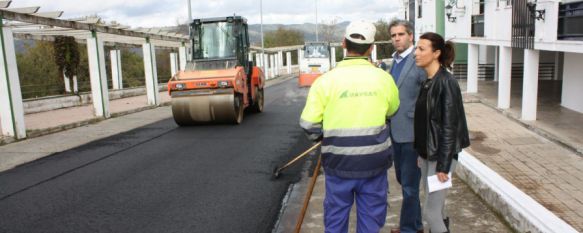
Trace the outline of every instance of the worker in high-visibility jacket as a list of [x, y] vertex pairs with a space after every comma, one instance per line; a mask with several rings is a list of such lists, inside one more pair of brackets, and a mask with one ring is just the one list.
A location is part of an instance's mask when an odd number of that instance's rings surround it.
[[389, 131], [386, 122], [399, 108], [399, 97], [398, 90], [390, 74], [376, 67], [367, 59], [371, 52], [376, 29], [372, 23], [357, 21], [348, 25], [342, 45], [347, 49], [347, 57], [332, 70], [319, 77], [311, 86], [300, 121], [301, 126], [312, 140], [317, 141], [322, 140], [321, 150], [325, 175], [326, 196], [324, 202], [324, 216], [325, 232], [339, 233], [348, 231], [349, 214], [354, 201], [356, 200], [357, 210], [357, 232], [379, 232], [385, 223], [387, 207], [387, 193], [388, 189], [387, 170], [392, 164]]

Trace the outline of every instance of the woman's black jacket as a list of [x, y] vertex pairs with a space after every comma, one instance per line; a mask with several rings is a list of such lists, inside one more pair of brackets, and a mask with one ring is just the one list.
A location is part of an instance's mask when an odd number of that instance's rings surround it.
[[436, 172], [441, 172], [448, 173], [450, 169], [452, 160], [458, 158], [458, 154], [464, 148], [468, 147], [470, 143], [467, 126], [462, 97], [458, 82], [445, 68], [441, 67], [434, 77], [427, 94], [427, 118], [428, 122], [427, 126], [427, 160], [432, 161], [437, 161]]

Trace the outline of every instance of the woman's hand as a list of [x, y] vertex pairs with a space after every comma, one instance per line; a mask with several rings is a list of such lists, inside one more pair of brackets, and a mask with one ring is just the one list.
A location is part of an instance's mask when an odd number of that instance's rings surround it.
[[439, 172], [435, 175], [437, 175], [439, 181], [443, 183], [449, 180], [449, 177], [447, 173]]

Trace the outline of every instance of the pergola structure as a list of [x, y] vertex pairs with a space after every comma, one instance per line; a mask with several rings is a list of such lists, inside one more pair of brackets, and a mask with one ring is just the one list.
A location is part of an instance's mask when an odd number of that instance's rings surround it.
[[[117, 24], [104, 25], [98, 17], [87, 17], [76, 19], [59, 19], [63, 12], [38, 12], [41, 7], [9, 8], [11, 1], [0, 1], [0, 122], [2, 126], [2, 135], [19, 139], [26, 137], [22, 96], [17, 65], [14, 43], [14, 38], [52, 41], [57, 36], [71, 36], [87, 45], [91, 88], [94, 112], [97, 117], [110, 118], [110, 113], [105, 60], [104, 43], [113, 44], [122, 44], [141, 45], [143, 50], [147, 97], [149, 105], [160, 105], [158, 90], [155, 47], [178, 48], [179, 53], [170, 53], [172, 74], [185, 68], [187, 58], [186, 47], [188, 36], [180, 34], [167, 32], [161, 29], [130, 29], [129, 27]], [[112, 64], [112, 76], [114, 89], [122, 88], [120, 50], [112, 50], [110, 55]]]

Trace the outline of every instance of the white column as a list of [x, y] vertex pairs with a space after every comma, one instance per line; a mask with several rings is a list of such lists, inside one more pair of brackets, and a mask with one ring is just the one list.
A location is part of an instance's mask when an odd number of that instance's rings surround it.
[[499, 69], [500, 67], [499, 62], [500, 64], [499, 53], [500, 55], [499, 47], [494, 47], [495, 54], [494, 59], [495, 66], [494, 67], [494, 82], [498, 82], [499, 80]]
[[468, 75], [467, 80], [467, 92], [470, 93], [477, 93], [478, 91], [478, 67], [479, 51], [478, 53], [479, 46], [474, 44], [469, 44], [468, 47], [468, 64], [467, 71]]
[[299, 49], [297, 51], [297, 62], [298, 64], [296, 65], [300, 66], [301, 61], [303, 57], [302, 51], [303, 50]]
[[343, 57], [344, 59], [347, 55], [347, 51], [344, 47], [343, 49]]
[[498, 86], [498, 108], [504, 109], [508, 109], [510, 107], [511, 91], [511, 80], [512, 58], [512, 48], [508, 47], [500, 46], [498, 54], [498, 75], [499, 79]]
[[290, 74], [292, 73], [291, 64], [292, 63], [291, 60], [291, 52], [286, 52], [286, 57], [287, 73]]
[[538, 79], [539, 57], [539, 51], [526, 49], [524, 52], [524, 65], [523, 86], [522, 111], [522, 115], [521, 120], [532, 121], [536, 120], [537, 106], [537, 97]]
[[70, 93], [71, 91], [70, 78], [66, 76], [65, 72], [63, 70], [63, 76], [65, 87], [65, 89], [66, 93]]
[[274, 70], [278, 68], [275, 66], [275, 56], [276, 55], [272, 54], [270, 56], [270, 77], [273, 78], [274, 78], [276, 74]]
[[336, 52], [335, 47], [331, 47], [331, 68], [334, 68], [336, 65]]
[[121, 68], [121, 51], [119, 50], [111, 50], [110, 53], [111, 68], [112, 74], [112, 85], [115, 90], [123, 89], [122, 75]]
[[178, 63], [177, 54], [175, 53], [170, 53], [170, 57], [171, 77], [174, 77], [178, 71]]
[[180, 48], [179, 46], [179, 61], [180, 67], [178, 68], [182, 71], [184, 71], [186, 66], [187, 60], [187, 51], [185, 46], [181, 46]]
[[108, 88], [107, 83], [107, 79], [105, 67], [105, 55], [104, 51], [103, 42], [98, 39], [96, 32], [93, 32], [91, 37], [87, 39], [88, 57], [89, 63], [92, 98], [94, 110], [95, 115], [99, 117], [110, 118], [109, 103]]
[[376, 62], [377, 60], [377, 45], [375, 44], [373, 44], [373, 49], [371, 55], [372, 62]]
[[264, 66], [264, 72], [266, 77], [269, 78], [270, 78], [270, 71], [271, 67], [269, 65], [269, 55], [267, 54], [263, 54], [262, 62]]
[[158, 82], [156, 62], [155, 46], [148, 41], [143, 45], [144, 66], [146, 82], [147, 97], [149, 105], [159, 105], [160, 101], [158, 87]]
[[78, 93], [78, 89], [77, 76], [75, 76], [77, 75], [73, 76], [73, 93], [77, 94]]
[[2, 135], [19, 139], [26, 138], [26, 130], [25, 126], [23, 104], [15, 51], [12, 30], [9, 28], [0, 27], [1, 31], [0, 56], [0, 117], [1, 131]]

